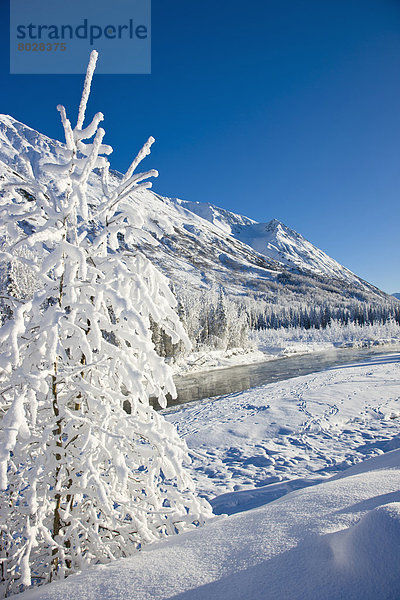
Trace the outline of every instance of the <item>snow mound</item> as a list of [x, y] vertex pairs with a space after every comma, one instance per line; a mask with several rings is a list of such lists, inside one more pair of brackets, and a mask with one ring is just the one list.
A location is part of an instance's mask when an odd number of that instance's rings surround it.
[[[332, 550], [335, 569], [348, 587], [365, 586], [368, 582], [369, 598], [384, 598], [395, 597], [395, 589], [400, 596], [399, 566], [400, 562], [400, 502], [393, 502], [376, 508], [367, 513], [355, 526], [334, 534], [330, 537], [329, 545]], [[379, 579], [379, 588], [376, 584]]]

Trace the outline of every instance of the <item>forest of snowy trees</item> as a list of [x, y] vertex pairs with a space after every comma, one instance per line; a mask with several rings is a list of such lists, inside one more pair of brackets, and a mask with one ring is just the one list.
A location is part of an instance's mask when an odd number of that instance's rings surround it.
[[[251, 346], [251, 332], [267, 329], [324, 329], [331, 325], [337, 324], [345, 326], [351, 324], [362, 326], [380, 324], [384, 325], [389, 322], [400, 324], [400, 302], [376, 304], [351, 300], [343, 300], [340, 306], [333, 306], [322, 300], [312, 305], [300, 302], [291, 304], [283, 299], [278, 304], [250, 296], [227, 296], [222, 288], [211, 289], [206, 292], [178, 290], [173, 289], [178, 299], [178, 313], [194, 349], [198, 351], [211, 350], [229, 350], [233, 348], [247, 348]], [[161, 356], [168, 357], [178, 356], [184, 353], [184, 347], [181, 343], [173, 344], [170, 338], [157, 324], [152, 323], [153, 339], [157, 351]]]

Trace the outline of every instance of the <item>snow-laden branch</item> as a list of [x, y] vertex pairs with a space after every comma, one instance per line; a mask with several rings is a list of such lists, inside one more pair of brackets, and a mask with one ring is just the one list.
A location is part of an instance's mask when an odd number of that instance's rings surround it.
[[87, 70], [84, 85], [83, 91], [80, 103], [76, 129], [82, 129], [83, 123], [84, 122], [87, 104], [90, 93], [92, 80], [96, 65], [98, 57], [98, 53], [95, 49], [91, 53]]

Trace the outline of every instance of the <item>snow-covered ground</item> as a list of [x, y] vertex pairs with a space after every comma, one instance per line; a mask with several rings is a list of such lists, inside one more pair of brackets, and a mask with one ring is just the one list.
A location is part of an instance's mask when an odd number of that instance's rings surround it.
[[173, 598], [177, 600], [267, 600], [272, 599], [317, 600], [397, 600], [400, 596], [400, 400], [400, 353], [371, 358], [359, 363], [260, 387], [249, 391], [166, 411], [168, 420], [174, 423], [187, 441], [194, 458], [191, 470], [201, 492], [209, 497], [218, 513], [229, 513], [227, 517], [219, 516], [203, 528], [148, 546], [132, 558], [93, 568], [64, 582], [47, 586], [20, 596], [24, 600], [66, 600], [73, 597], [88, 600], [164, 600]]
[[349, 470], [345, 477], [293, 493], [275, 502], [248, 512], [217, 520], [204, 528], [148, 547], [134, 557], [72, 576], [65, 582], [50, 585], [22, 596], [20, 600], [69, 600], [75, 597], [84, 600], [323, 600], [398, 600], [400, 593], [399, 563], [400, 559], [400, 450], [366, 463], [363, 471]]
[[244, 365], [262, 362], [276, 358], [280, 355], [276, 354], [270, 354], [259, 349], [254, 348], [244, 349], [240, 348], [236, 348], [225, 351], [221, 350], [207, 350], [196, 352], [192, 352], [185, 356], [180, 356], [177, 360], [173, 359], [170, 364], [172, 368], [174, 375], [182, 375], [204, 371], [209, 371], [215, 369], [229, 368], [235, 366]]

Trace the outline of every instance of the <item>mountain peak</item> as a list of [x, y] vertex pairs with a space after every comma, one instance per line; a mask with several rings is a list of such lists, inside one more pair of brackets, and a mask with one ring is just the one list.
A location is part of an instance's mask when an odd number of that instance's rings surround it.
[[279, 263], [292, 271], [303, 272], [321, 277], [326, 277], [347, 282], [353, 284], [359, 281], [359, 278], [304, 238], [303, 236], [287, 226], [279, 220], [275, 218], [267, 222], [259, 223], [247, 217], [233, 213], [225, 209], [220, 208], [207, 202], [196, 202], [174, 199], [173, 202], [211, 223], [226, 235], [229, 235], [250, 247], [260, 254]]
[[269, 232], [275, 231], [279, 229], [285, 230], [289, 230], [290, 232], [290, 229], [280, 221], [275, 218], [270, 221], [266, 223], [265, 227], [266, 231], [271, 231]]
[[275, 218], [274, 218], [268, 222], [267, 225], [273, 227], [277, 227], [279, 225], [283, 225], [283, 223], [282, 222]]

